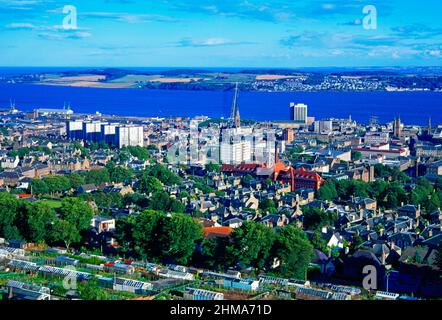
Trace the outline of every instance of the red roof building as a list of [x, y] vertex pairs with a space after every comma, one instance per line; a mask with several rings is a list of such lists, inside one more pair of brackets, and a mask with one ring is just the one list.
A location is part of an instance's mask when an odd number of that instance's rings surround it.
[[[243, 176], [248, 174], [262, 178], [268, 177], [273, 179], [273, 180], [283, 184], [290, 184], [292, 192], [302, 189], [312, 189], [315, 191], [319, 190], [325, 181], [320, 175], [312, 171], [309, 171], [304, 168], [296, 169], [296, 170], [291, 166], [287, 168], [283, 163], [278, 161], [273, 168], [267, 168], [266, 165], [254, 164], [242, 164], [236, 165], [222, 164], [222, 173], [238, 176]], [[268, 169], [271, 171], [263, 175], [257, 173], [258, 169]]]
[[292, 192], [296, 190], [296, 185], [294, 171], [293, 167], [286, 168], [283, 163], [279, 162], [278, 161], [275, 165], [274, 170], [274, 180], [280, 183], [286, 184], [290, 184]]
[[325, 181], [318, 173], [311, 171], [306, 170], [305, 168], [301, 167], [300, 169], [294, 170], [295, 186], [295, 190], [302, 189], [312, 189], [316, 191], [318, 191], [325, 182]]
[[227, 174], [238, 175], [240, 175], [238, 176], [250, 174], [251, 175], [255, 175], [258, 168], [262, 167], [264, 166], [259, 164], [253, 163], [249, 164], [239, 164], [237, 165], [223, 164], [221, 168], [222, 172]]
[[290, 184], [293, 192], [297, 190], [304, 189], [312, 189], [317, 192], [326, 181], [318, 174], [312, 171], [309, 171], [302, 167], [296, 170], [292, 167], [286, 168], [283, 164], [279, 162], [275, 166], [274, 180], [281, 183]]
[[229, 237], [232, 233], [234, 231], [232, 228], [228, 227], [206, 227], [203, 232], [206, 239], [211, 239], [221, 237]]
[[18, 198], [22, 199], [31, 198], [34, 196], [30, 194], [20, 194], [19, 193]]

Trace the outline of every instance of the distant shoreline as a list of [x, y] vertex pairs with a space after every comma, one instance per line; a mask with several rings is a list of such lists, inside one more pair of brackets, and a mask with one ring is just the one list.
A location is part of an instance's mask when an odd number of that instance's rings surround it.
[[3, 71], [0, 67], [0, 82], [13, 84], [17, 83], [43, 85], [94, 88], [108, 88], [113, 89], [140, 88], [170, 90], [208, 91], [231, 91], [237, 82], [241, 91], [256, 92], [320, 92], [324, 91], [339, 92], [431, 91], [436, 92], [442, 91], [442, 68], [434, 67], [430, 68], [404, 68], [354, 69], [345, 71], [341, 69], [317, 70], [313, 71], [284, 69], [243, 69], [231, 70], [177, 69], [164, 70], [154, 69], [137, 70], [133, 69], [116, 69], [112, 68], [102, 69], [30, 69], [24, 68], [17, 71], [13, 68]]
[[[97, 84], [74, 84], [76, 85], [57, 83], [11, 83], [3, 82], [3, 84], [14, 85], [44, 86], [52, 87], [69, 88], [99, 89], [115, 90], [126, 89], [153, 91], [178, 91], [201, 92], [214, 92], [233, 91], [231, 90], [212, 89], [200, 88], [172, 88], [150, 87], [143, 87], [129, 86], [114, 84], [109, 84], [97, 82]], [[312, 93], [328, 92], [335, 93], [369, 93], [371, 92], [388, 93], [407, 92], [412, 93], [419, 92], [442, 93], [442, 90], [414, 89], [409, 89], [393, 88], [395, 89], [377, 90], [335, 90], [331, 89], [317, 90], [304, 90], [282, 91], [256, 90], [247, 90], [242, 89], [241, 92], [271, 93], [297, 93], [301, 92]]]

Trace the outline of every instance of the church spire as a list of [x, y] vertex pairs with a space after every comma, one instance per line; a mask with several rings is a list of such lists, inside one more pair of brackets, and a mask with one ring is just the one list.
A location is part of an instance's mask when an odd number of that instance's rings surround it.
[[230, 122], [230, 127], [237, 128], [239, 128], [241, 124], [239, 109], [237, 101], [238, 97], [238, 83], [236, 83], [235, 90], [234, 99], [232, 105], [231, 117]]
[[235, 118], [235, 127], [238, 128], [241, 126], [241, 122], [240, 117], [239, 108], [237, 107]]

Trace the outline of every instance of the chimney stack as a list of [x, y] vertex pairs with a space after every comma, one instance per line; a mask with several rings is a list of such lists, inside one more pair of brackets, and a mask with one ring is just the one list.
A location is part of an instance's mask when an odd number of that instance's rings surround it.
[[275, 166], [279, 161], [278, 148], [278, 144], [276, 140], [275, 145]]

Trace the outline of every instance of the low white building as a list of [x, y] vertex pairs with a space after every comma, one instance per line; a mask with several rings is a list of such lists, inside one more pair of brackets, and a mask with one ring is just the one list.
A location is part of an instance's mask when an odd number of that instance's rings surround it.
[[6, 285], [10, 296], [17, 299], [30, 300], [51, 300], [50, 288], [44, 287], [34, 284], [26, 283], [18, 281], [13, 280], [9, 280]]
[[186, 288], [186, 290], [184, 294], [184, 299], [187, 300], [224, 300], [224, 294], [222, 293], [207, 290], [191, 288]]
[[259, 282], [258, 280], [248, 279], [224, 279], [223, 281], [223, 285], [225, 288], [241, 290], [246, 291], [256, 291], [259, 287]]
[[128, 292], [136, 294], [143, 294], [147, 292], [148, 291], [152, 290], [153, 286], [151, 283], [134, 280], [130, 279], [120, 278], [116, 278], [113, 284], [113, 290], [117, 291], [121, 291]]
[[97, 229], [99, 233], [105, 231], [107, 232], [115, 230], [115, 220], [116, 219], [103, 217], [98, 215], [93, 217], [91, 222], [91, 226]]
[[389, 141], [390, 137], [389, 132], [380, 132], [377, 131], [373, 132], [367, 132], [365, 135], [364, 140], [365, 144], [372, 145], [383, 144], [387, 144]]
[[1, 168], [4, 169], [14, 169], [18, 166], [19, 162], [19, 157], [17, 156], [15, 157], [6, 157], [1, 160]]
[[314, 122], [314, 129], [315, 133], [326, 134], [328, 134], [332, 132], [333, 130], [333, 121], [331, 120], [320, 120]]
[[186, 272], [182, 272], [168, 269], [163, 269], [157, 274], [160, 276], [167, 278], [177, 279], [186, 280], [194, 280], [194, 275], [190, 273]]

